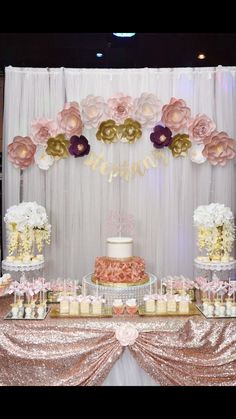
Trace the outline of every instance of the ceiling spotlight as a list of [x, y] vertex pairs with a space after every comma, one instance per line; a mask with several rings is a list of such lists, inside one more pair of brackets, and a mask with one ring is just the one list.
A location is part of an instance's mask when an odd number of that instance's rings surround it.
[[202, 60], [206, 58], [205, 54], [204, 53], [200, 53], [197, 57], [198, 59]]
[[118, 37], [124, 37], [122, 38], [127, 37], [132, 37], [137, 33], [114, 33], [112, 34]]
[[103, 53], [99, 52], [97, 52], [96, 55], [96, 57], [101, 58], [103, 57]]

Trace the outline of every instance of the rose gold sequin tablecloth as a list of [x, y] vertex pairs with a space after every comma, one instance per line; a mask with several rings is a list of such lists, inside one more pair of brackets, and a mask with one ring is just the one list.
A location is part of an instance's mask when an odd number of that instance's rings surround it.
[[43, 321], [13, 320], [9, 321], [2, 319], [8, 311], [11, 298], [0, 298], [0, 385], [11, 386], [72, 386], [79, 385], [83, 386], [100, 385], [105, 379], [114, 364], [121, 355], [126, 346], [122, 346], [115, 333], [116, 329], [125, 324], [131, 325], [131, 329], [136, 329], [138, 333], [136, 340], [128, 348], [140, 366], [155, 380], [162, 385], [191, 386], [216, 385], [236, 385], [236, 319], [214, 319], [208, 320], [201, 316], [183, 317], [145, 317], [134, 316], [116, 317], [104, 319], [55, 319], [48, 317]]

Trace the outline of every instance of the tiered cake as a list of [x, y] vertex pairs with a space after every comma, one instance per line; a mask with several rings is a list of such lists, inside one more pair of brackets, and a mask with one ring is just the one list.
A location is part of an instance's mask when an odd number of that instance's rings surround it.
[[143, 259], [139, 257], [133, 256], [133, 239], [128, 237], [112, 237], [107, 239], [107, 256], [101, 257], [97, 257], [95, 263], [95, 269], [92, 281], [102, 285], [123, 286], [131, 286], [144, 284], [149, 278], [145, 271], [145, 263]]

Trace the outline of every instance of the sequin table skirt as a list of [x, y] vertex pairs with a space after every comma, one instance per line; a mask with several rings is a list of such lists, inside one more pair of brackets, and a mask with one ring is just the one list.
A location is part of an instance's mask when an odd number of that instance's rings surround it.
[[162, 385], [187, 386], [229, 386], [236, 385], [236, 322], [232, 319], [215, 319], [207, 320], [201, 316], [185, 317], [156, 317], [144, 318], [137, 315], [98, 319], [56, 319], [48, 317], [42, 322], [17, 320], [8, 321], [2, 319], [8, 310], [11, 299], [5, 297], [0, 299], [0, 385], [9, 386], [89, 386], [102, 384], [112, 368], [123, 352], [125, 348], [129, 350], [140, 366], [158, 383]]

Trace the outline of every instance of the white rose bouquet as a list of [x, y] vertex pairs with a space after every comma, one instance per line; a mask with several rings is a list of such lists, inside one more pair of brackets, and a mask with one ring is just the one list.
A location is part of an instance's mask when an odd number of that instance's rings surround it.
[[45, 208], [35, 202], [23, 202], [18, 205], [11, 206], [7, 211], [4, 220], [7, 226], [9, 237], [9, 255], [13, 255], [14, 251], [19, 256], [24, 256], [32, 254], [34, 242], [35, 243], [39, 252], [42, 251], [44, 243], [50, 244], [51, 225], [48, 223], [48, 219]]
[[215, 203], [211, 203], [210, 205], [200, 206], [194, 211], [194, 225], [198, 227], [198, 245], [199, 249], [206, 249], [208, 255], [210, 260], [225, 260], [222, 258], [227, 258], [233, 247], [235, 236], [235, 230], [233, 214], [231, 210], [223, 204]]

